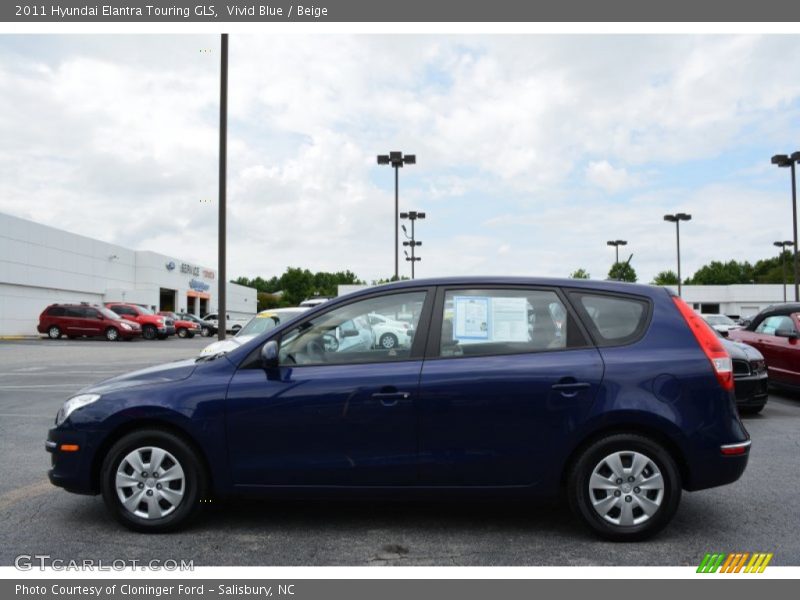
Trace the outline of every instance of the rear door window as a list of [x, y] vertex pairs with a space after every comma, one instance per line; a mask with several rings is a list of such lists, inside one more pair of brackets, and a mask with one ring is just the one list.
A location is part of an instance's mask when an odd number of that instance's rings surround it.
[[643, 298], [618, 295], [581, 292], [571, 292], [570, 297], [579, 312], [583, 313], [584, 321], [595, 338], [598, 345], [606, 346], [615, 345], [622, 345], [634, 342], [642, 337], [649, 321], [651, 309], [649, 301]]
[[439, 357], [477, 356], [498, 355], [561, 350], [585, 345], [585, 340], [557, 293], [551, 290], [523, 289], [459, 289], [446, 291], [444, 299], [439, 350]]

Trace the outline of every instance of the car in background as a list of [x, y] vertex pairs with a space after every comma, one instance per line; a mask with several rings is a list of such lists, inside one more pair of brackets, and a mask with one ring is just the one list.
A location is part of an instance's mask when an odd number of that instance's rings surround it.
[[734, 329], [740, 329], [741, 327], [738, 323], [729, 317], [723, 314], [701, 314], [701, 317], [714, 329], [726, 337], [727, 337], [728, 332]]
[[174, 321], [172, 319], [158, 315], [148, 308], [138, 304], [117, 302], [108, 302], [105, 306], [125, 320], [138, 323], [141, 327], [143, 338], [149, 340], [158, 339], [162, 340], [175, 333]]
[[232, 337], [211, 343], [200, 352], [199, 356], [209, 356], [234, 349], [258, 335], [271, 330], [279, 325], [292, 319], [307, 311], [305, 307], [270, 309], [260, 312], [254, 317]]
[[747, 327], [729, 332], [729, 339], [745, 343], [757, 349], [765, 359], [770, 384], [800, 389], [800, 303], [788, 303], [768, 307], [754, 317]]
[[200, 335], [203, 337], [209, 337], [214, 335], [219, 331], [215, 324], [208, 322], [193, 314], [184, 312], [176, 314], [183, 320], [191, 321], [199, 325], [200, 329]]
[[[228, 314], [226, 320], [226, 333], [232, 333], [236, 334], [251, 319], [235, 318], [231, 318], [230, 314]], [[202, 317], [202, 320], [210, 322], [218, 331], [219, 325], [218, 313], [215, 312], [207, 314]]]
[[367, 315], [373, 336], [373, 345], [388, 349], [399, 347], [410, 347], [413, 337], [414, 330], [412, 326], [409, 322], [392, 319], [386, 316], [375, 313], [371, 313]]
[[115, 313], [102, 306], [83, 304], [54, 304], [47, 307], [40, 315], [37, 330], [43, 334], [47, 334], [50, 339], [57, 339], [64, 335], [71, 339], [79, 337], [105, 337], [108, 341], [125, 340], [129, 341], [141, 335], [142, 331], [138, 323], [133, 323], [123, 320]]
[[736, 405], [740, 414], [751, 415], [759, 413], [765, 406], [768, 400], [768, 375], [765, 361], [763, 355], [755, 348], [747, 344], [730, 340], [717, 331], [722, 343], [732, 360]]
[[195, 334], [201, 334], [201, 326], [192, 320], [184, 319], [180, 318], [175, 312], [169, 311], [160, 311], [156, 314], [169, 318], [173, 320], [177, 336], [181, 338], [193, 338]]
[[[677, 511], [682, 493], [733, 483], [740, 478], [748, 464], [751, 440], [735, 408], [732, 363], [719, 338], [697, 313], [667, 288], [625, 283], [559, 279], [461, 277], [400, 282], [356, 292], [321, 305], [252, 338], [231, 351], [151, 367], [89, 386], [64, 401], [44, 446], [51, 455], [50, 482], [75, 493], [102, 494], [110, 514], [129, 529], [158, 533], [186, 526], [211, 497], [325, 494], [376, 499], [429, 496], [518, 495], [538, 515], [535, 501], [564, 501], [587, 527], [608, 540], [631, 541], [650, 537], [667, 525]], [[375, 348], [367, 315], [394, 314], [409, 309], [417, 334], [410, 348]], [[552, 314], [551, 304], [558, 303], [566, 316], [559, 336]], [[529, 335], [529, 306], [536, 312], [533, 335]], [[446, 301], [452, 300], [452, 319], [445, 318]]]
[[308, 298], [302, 301], [299, 305], [299, 307], [312, 308], [318, 306], [327, 302], [333, 298], [329, 296], [313, 296], [315, 297]]

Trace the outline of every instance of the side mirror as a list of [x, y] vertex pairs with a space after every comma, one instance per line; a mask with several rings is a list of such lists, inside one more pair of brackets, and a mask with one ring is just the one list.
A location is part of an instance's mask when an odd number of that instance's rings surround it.
[[790, 329], [777, 329], [774, 334], [778, 337], [788, 338], [790, 340], [794, 340], [799, 338], [797, 331]]
[[263, 345], [261, 351], [261, 357], [262, 367], [266, 370], [276, 369], [279, 365], [279, 346], [276, 340], [270, 340]]

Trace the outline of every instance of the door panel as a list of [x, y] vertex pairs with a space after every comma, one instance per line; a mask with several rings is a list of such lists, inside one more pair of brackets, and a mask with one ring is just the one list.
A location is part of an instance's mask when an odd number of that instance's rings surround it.
[[230, 464], [234, 483], [238, 485], [408, 485], [417, 481], [417, 451], [415, 406], [422, 362], [415, 360], [391, 363], [281, 367], [271, 379], [262, 369], [240, 369], [231, 380], [227, 402], [227, 421]]
[[426, 361], [423, 368], [420, 389], [420, 480], [423, 485], [477, 486], [534, 485], [546, 475], [548, 457], [559, 444], [559, 439], [578, 423], [589, 409], [602, 381], [603, 365], [598, 349], [591, 348], [514, 355], [447, 358]]

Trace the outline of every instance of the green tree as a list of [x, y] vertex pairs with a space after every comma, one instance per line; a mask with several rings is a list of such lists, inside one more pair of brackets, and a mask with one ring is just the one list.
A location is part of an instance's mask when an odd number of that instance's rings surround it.
[[637, 282], [637, 275], [635, 269], [631, 266], [629, 262], [615, 262], [612, 266], [608, 274], [609, 279], [628, 282]]
[[677, 285], [679, 281], [677, 275], [674, 271], [670, 270], [666, 270], [658, 273], [654, 278], [652, 282], [653, 285], [663, 286], [668, 285]]
[[282, 305], [281, 298], [273, 294], [266, 292], [257, 292], [257, 310], [262, 311], [267, 309], [278, 308]]
[[590, 279], [591, 275], [583, 268], [579, 268], [570, 274], [568, 278], [577, 279]]

